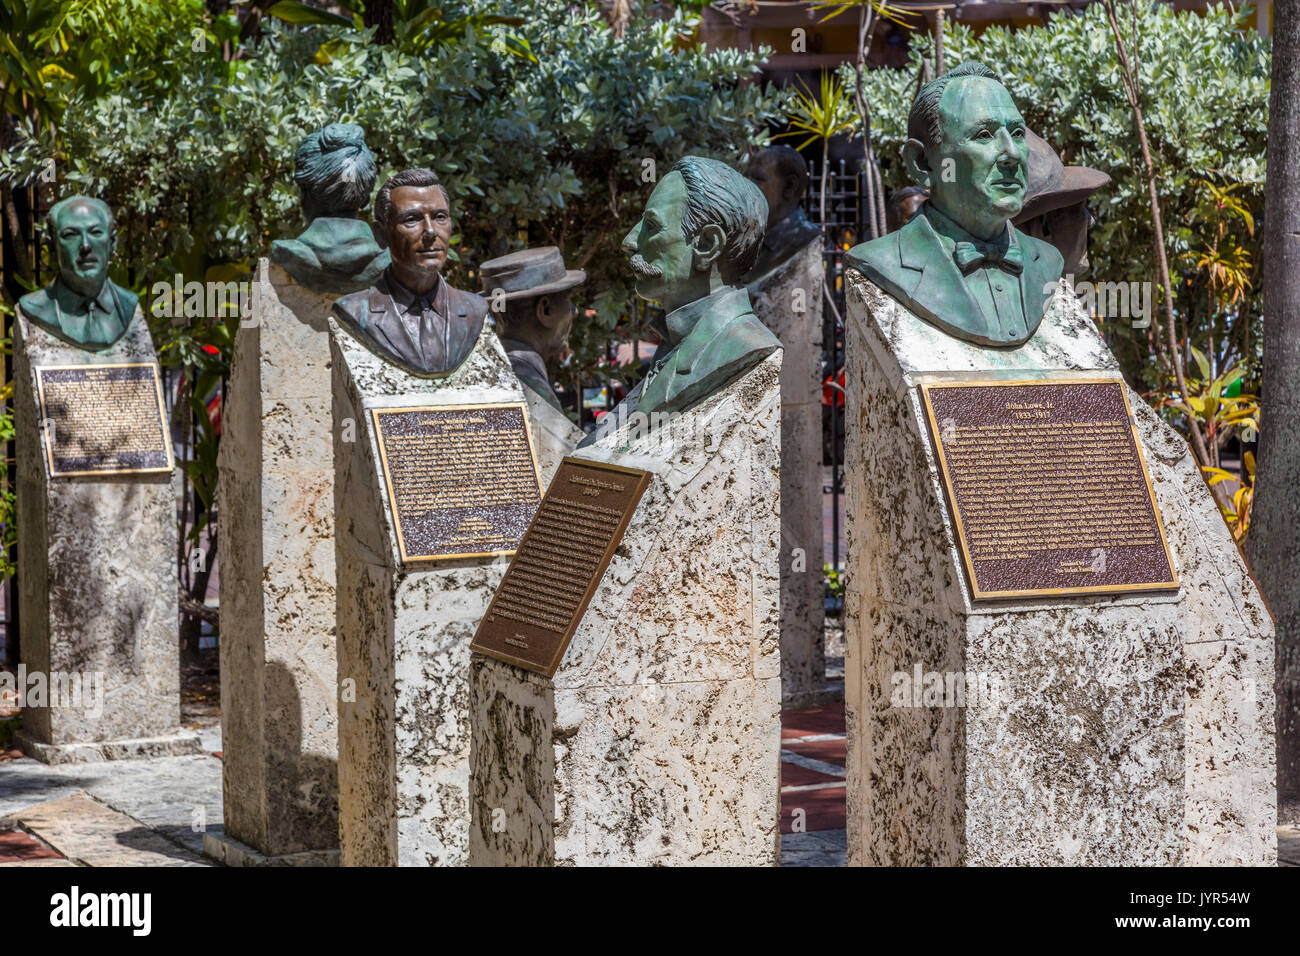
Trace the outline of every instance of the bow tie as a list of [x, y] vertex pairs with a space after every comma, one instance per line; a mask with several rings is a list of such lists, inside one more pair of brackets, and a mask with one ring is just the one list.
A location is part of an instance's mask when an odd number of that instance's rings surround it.
[[954, 260], [964, 275], [984, 264], [995, 265], [1014, 274], [1020, 274], [1024, 268], [1023, 253], [1018, 244], [1001, 245], [976, 241], [957, 241], [953, 253]]

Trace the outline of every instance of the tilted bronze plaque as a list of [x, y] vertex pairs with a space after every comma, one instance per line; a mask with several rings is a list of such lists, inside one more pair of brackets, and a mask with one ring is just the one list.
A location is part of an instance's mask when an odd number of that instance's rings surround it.
[[1168, 589], [1179, 587], [1123, 383], [1113, 379], [929, 383], [921, 386], [974, 599], [987, 599]]
[[513, 554], [537, 508], [542, 494], [524, 402], [491, 404], [372, 409], [386, 488], [403, 562]]
[[650, 472], [572, 458], [564, 458], [474, 637], [470, 650], [549, 676], [554, 674], [648, 484]]
[[46, 459], [51, 478], [87, 475], [156, 473], [171, 472], [174, 464], [158, 369], [154, 363], [125, 363], [97, 365], [37, 366], [35, 370]]

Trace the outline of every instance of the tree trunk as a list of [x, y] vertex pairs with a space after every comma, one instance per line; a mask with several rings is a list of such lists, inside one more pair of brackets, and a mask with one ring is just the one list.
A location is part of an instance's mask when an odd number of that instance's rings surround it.
[[392, 0], [368, 0], [365, 7], [364, 16], [365, 26], [378, 26], [375, 38], [378, 44], [390, 44], [394, 37], [393, 4]]
[[1268, 602], [1276, 621], [1277, 767], [1279, 796], [1300, 794], [1300, 448], [1300, 0], [1278, 0], [1274, 5], [1274, 31], [1265, 195], [1263, 364], [1262, 411], [1255, 501], [1246, 550], [1255, 577]]

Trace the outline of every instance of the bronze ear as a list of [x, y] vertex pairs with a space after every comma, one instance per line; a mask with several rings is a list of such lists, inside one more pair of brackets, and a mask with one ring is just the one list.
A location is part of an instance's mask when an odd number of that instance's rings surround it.
[[[695, 258], [695, 268], [699, 271], [706, 271], [719, 261], [723, 253], [726, 243], [726, 234], [722, 227], [713, 222], [701, 227], [692, 241], [692, 247]], [[707, 244], [704, 248], [700, 248], [702, 242]]]
[[909, 139], [902, 148], [902, 160], [910, 178], [914, 183], [932, 191], [933, 184], [932, 180], [933, 174], [928, 161], [924, 144], [920, 141], [915, 139]]

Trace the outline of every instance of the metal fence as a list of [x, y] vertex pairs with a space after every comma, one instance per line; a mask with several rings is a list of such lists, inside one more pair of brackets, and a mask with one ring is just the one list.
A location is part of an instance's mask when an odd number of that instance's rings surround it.
[[[834, 308], [823, 308], [823, 381], [825, 385], [823, 409], [823, 464], [830, 467], [830, 482], [823, 490], [831, 496], [831, 565], [837, 571], [841, 569], [841, 546], [844, 434], [844, 392], [843, 388], [845, 292], [843, 262], [845, 252], [857, 244], [870, 239], [867, 175], [857, 160], [852, 163], [842, 160], [809, 164], [809, 187], [804, 203], [806, 213], [813, 222], [823, 224], [822, 212], [824, 200], [825, 240], [823, 250], [825, 285]], [[823, 201], [823, 181], [827, 190]]]

